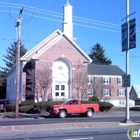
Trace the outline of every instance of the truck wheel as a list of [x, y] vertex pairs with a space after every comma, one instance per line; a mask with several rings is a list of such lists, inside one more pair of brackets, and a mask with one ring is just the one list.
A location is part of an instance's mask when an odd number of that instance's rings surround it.
[[67, 115], [66, 111], [62, 110], [59, 112], [59, 117], [61, 118], [65, 118]]
[[93, 115], [93, 111], [90, 109], [88, 109], [86, 113], [87, 118], [88, 117], [92, 117]]

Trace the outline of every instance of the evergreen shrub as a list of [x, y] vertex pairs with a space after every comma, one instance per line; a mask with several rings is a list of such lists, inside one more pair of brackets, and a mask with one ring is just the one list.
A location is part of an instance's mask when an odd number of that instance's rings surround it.
[[94, 96], [93, 96], [89, 98], [89, 101], [98, 101], [99, 102], [100, 101], [98, 97]]
[[[25, 113], [32, 109], [34, 110], [34, 108], [35, 108], [41, 112], [41, 113], [45, 112], [49, 112], [51, 107], [51, 106], [55, 105], [59, 105], [65, 102], [63, 101], [46, 101], [34, 103], [33, 101], [28, 101], [30, 100], [22, 102], [21, 103], [19, 108], [19, 112], [24, 113]], [[95, 103], [99, 104], [99, 107], [100, 111], [108, 111], [114, 106], [111, 103], [107, 102], [103, 102], [96, 100], [96, 101], [94, 100], [92, 101], [81, 101], [82, 104], [95, 104], [93, 103], [97, 104]], [[11, 112], [15, 112], [15, 105], [11, 104], [7, 104], [6, 109], [7, 111]]]
[[25, 113], [32, 108], [29, 106], [20, 106], [19, 108], [19, 112], [24, 113]]
[[95, 103], [99, 104], [99, 108], [101, 112], [104, 111], [109, 111], [113, 106], [114, 105], [108, 102], [94, 101], [81, 101], [82, 104], [97, 104]]
[[63, 103], [65, 101], [46, 101], [42, 102], [39, 102], [35, 104], [38, 110], [40, 110], [42, 112], [49, 112], [49, 111], [51, 107], [51, 106], [55, 105], [59, 105]]
[[6, 111], [9, 112], [15, 112], [16, 108], [17, 107], [13, 104], [7, 104], [6, 107]]
[[22, 101], [19, 106], [27, 106], [34, 107], [35, 102], [32, 100], [25, 100], [27, 101]]
[[106, 112], [110, 110], [113, 106], [114, 105], [108, 102], [99, 102], [100, 111], [103, 112], [101, 111], [106, 111]]

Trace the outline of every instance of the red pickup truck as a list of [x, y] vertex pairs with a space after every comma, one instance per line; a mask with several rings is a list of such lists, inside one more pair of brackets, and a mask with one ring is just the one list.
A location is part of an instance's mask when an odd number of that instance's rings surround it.
[[99, 112], [99, 105], [97, 104], [81, 104], [81, 101], [77, 99], [73, 99], [69, 100], [60, 105], [55, 105], [51, 107], [51, 109], [50, 114], [54, 116], [54, 117], [59, 116], [60, 118], [64, 118], [69, 114], [80, 114], [80, 116], [84, 116], [84, 115], [88, 117], [92, 117], [94, 112]]

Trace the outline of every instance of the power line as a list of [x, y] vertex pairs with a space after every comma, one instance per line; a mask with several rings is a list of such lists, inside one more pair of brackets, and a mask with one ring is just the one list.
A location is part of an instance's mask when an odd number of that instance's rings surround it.
[[[117, 26], [115, 27], [114, 28], [116, 28], [118, 27], [118, 29], [120, 25], [110, 23], [106, 22], [99, 21], [95, 20], [87, 19], [88, 18], [83, 18], [75, 16], [73, 16], [73, 19], [77, 21], [84, 22], [92, 24], [97, 24], [103, 26], [108, 26], [113, 28], [113, 27], [113, 26]], [[37, 13], [46, 14], [44, 15], [49, 15], [57, 17], [63, 18], [63, 14], [62, 14], [55, 12], [49, 11], [50, 13], [45, 13], [48, 12], [47, 10], [40, 9], [33, 7], [33, 10], [30, 11], [35, 11]], [[13, 6], [11, 7], [18, 8], [14, 6]], [[41, 11], [46, 11], [44, 12], [39, 12]], [[93, 23], [93, 22], [97, 22], [98, 23]], [[31, 9], [26, 8], [29, 10]], [[56, 14], [58, 15], [53, 15], [55, 14], [54, 13]], [[53, 13], [54, 14], [50, 14], [51, 13]], [[102, 23], [104, 24], [101, 24]], [[108, 25], [105, 25], [106, 24]]]
[[[109, 31], [113, 32], [120, 33], [122, 32], [120, 31], [110, 29], [102, 28], [92, 26], [80, 24], [74, 23], [72, 24], [84, 27], [97, 29], [102, 30]], [[59, 22], [63, 22], [60, 20], [58, 20], [50, 18], [42, 17], [40, 16], [32, 15], [32, 17], [41, 18], [42, 19], [54, 21]], [[24, 13], [27, 15], [31, 16], [31, 14]], [[140, 34], [137, 34], [137, 36], [140, 36]], [[6, 12], [8, 12], [7, 10]], [[1, 10], [0, 9], [0, 11], [1, 11]], [[5, 12], [5, 11], [4, 10], [4, 12]], [[137, 32], [138, 32], [138, 31], [137, 30]]]
[[[35, 11], [39, 13], [46, 14], [59, 17], [63, 18], [63, 14], [56, 12], [46, 10], [37, 8], [35, 7], [25, 5], [23, 6], [28, 8], [24, 8], [31, 11]], [[85, 20], [88, 21], [101, 23], [110, 25], [115, 26], [121, 27], [119, 26], [121, 25], [106, 22], [95, 20], [90, 19], [86, 18], [79, 17], [77, 16], [73, 16], [76, 20], [77, 18], [83, 20], [81, 21]], [[14, 6], [15, 5], [21, 6], [21, 4], [8, 3], [10, 6], [11, 4], [11, 7], [18, 8], [20, 7]], [[1, 2], [0, 3], [2, 3], [7, 4], [7, 3]], [[47, 14], [49, 13], [54, 13], [52, 14]], [[58, 15], [53, 15], [56, 14]], [[62, 16], [57, 16], [60, 15]]]
[[[79, 24], [75, 24], [74, 22], [74, 25], [77, 25], [90, 28], [100, 29], [109, 31], [113, 31], [113, 30], [111, 30], [100, 28], [90, 26]], [[49, 20], [60, 22], [63, 22], [60, 20], [58, 20], [50, 18], [43, 17], [34, 15], [31, 16], [33, 17], [35, 17]], [[30, 16], [32, 15], [25, 13], [23, 13]], [[3, 9], [3, 12], [7, 12], [9, 11], [4, 11]], [[91, 24], [95, 24], [97, 23], [93, 23]], [[114, 32], [118, 32], [116, 31], [114, 31]], [[13, 12], [12, 10], [11, 12]], [[1, 10], [0, 9], [0, 11], [1, 11]], [[15, 14], [15, 11], [14, 12]], [[84, 22], [84, 21], [83, 20], [83, 22]], [[85, 20], [85, 22], [86, 22], [86, 21]], [[104, 26], [105, 26], [105, 25], [104, 24]]]
[[[21, 39], [21, 42], [28, 42], [33, 43], [37, 43], [39, 42], [27, 40]], [[3, 41], [12, 40], [16, 41], [18, 39], [13, 39], [1, 38], [0, 40]]]
[[[73, 20], [82, 22], [92, 24], [101, 25], [99, 26], [104, 26], [112, 28], [119, 28], [117, 29], [121, 28], [120, 25], [116, 24], [112, 24], [112, 23], [105, 22], [94, 20], [89, 19], [85, 18], [77, 17], [78, 16], [73, 16], [74, 18]], [[28, 8], [24, 8], [27, 9], [31, 11], [33, 11], [37, 13], [46, 14], [44, 15], [49, 15], [61, 18], [63, 17], [63, 14], [56, 12], [54, 12], [46, 10], [33, 7], [25, 5], [24, 6]], [[58, 22], [62, 22], [61, 20], [57, 20], [55, 19], [49, 18], [38, 16], [32, 15], [27, 13], [23, 13], [29, 16], [40, 18], [50, 20], [56, 21]], [[82, 26], [85, 27], [98, 29], [103, 30], [101, 29], [103, 28], [94, 27], [86, 25], [79, 24], [73, 23], [76, 25]], [[20, 4], [19, 4], [7, 3], [10, 4], [13, 6], [11, 7], [17, 8], [17, 6], [17, 5], [20, 6], [22, 5]], [[104, 30], [108, 31], [119, 32], [117, 31], [108, 29], [102, 29]], [[54, 14], [52, 14], [46, 13], [47, 12], [48, 12], [53, 13]], [[139, 27], [138, 29], [137, 27], [138, 31], [136, 32], [139, 32]], [[97, 22], [98, 23], [93, 23], [93, 22]], [[58, 15], [53, 15], [55, 14], [54, 13], [56, 14]], [[4, 4], [8, 4], [6, 3], [4, 3]], [[16, 6], [14, 6], [12, 5], [16, 5]], [[14, 12], [15, 14], [15, 11]], [[102, 23], [104, 24], [101, 24]], [[105, 25], [106, 24], [108, 25]]]
[[[122, 57], [125, 57], [126, 55], [125, 54], [121, 54], [109, 53], [105, 52], [104, 54], [111, 55], [115, 55], [113, 56], [120, 57], [118, 56]], [[129, 56], [135, 58], [140, 58], [140, 56], [136, 55], [138, 56], [132, 55]], [[0, 55], [0, 58], [2, 58], [4, 57]], [[70, 54], [68, 55], [72, 55], [74, 54]], [[49, 59], [47, 60], [51, 60], [53, 59]]]
[[[11, 7], [17, 8], [18, 5], [18, 9], [19, 7], [20, 6], [24, 6], [26, 10], [27, 9], [31, 11], [37, 11], [35, 12], [43, 11], [39, 13], [45, 14], [52, 13], [54, 13], [49, 15], [56, 16], [56, 15], [53, 14], [57, 14], [57, 15], [57, 18], [58, 17], [62, 17], [63, 15], [64, 14], [52, 11], [42, 9], [30, 6], [26, 5], [17, 4], [11, 3], [7, 3], [11, 5], [13, 6]], [[73, 16], [76, 20], [77, 18], [83, 20], [81, 21], [85, 20], [88, 21], [101, 23], [110, 25], [115, 26], [121, 27], [119, 26], [121, 25], [106, 22], [96, 20], [85, 18], [80, 17], [76, 16]], [[8, 4], [4, 2], [0, 2], [0, 3], [4, 4]], [[60, 16], [58, 16], [58, 15], [62, 15]], [[139, 27], [138, 29], [140, 30]], [[15, 4], [16, 6], [14, 6]], [[47, 12], [49, 13], [46, 13]]]
[[74, 23], [74, 25], [76, 25], [84, 27], [92, 28], [102, 30], [114, 32], [118, 33], [122, 33], [119, 31], [108, 29], [96, 27], [86, 25]]
[[[87, 25], [80, 24], [74, 23], [72, 24], [84, 27], [97, 29], [102, 30], [114, 32], [119, 33], [121, 33], [121, 31], [114, 30], [103, 28], [95, 27]], [[61, 20], [60, 20], [49, 18], [39, 16], [33, 15], [26, 13], [23, 14], [34, 17], [43, 19], [48, 20], [59, 22], [63, 23], [62, 22]], [[8, 12], [10, 11], [1, 10], [0, 11], [1, 12]], [[19, 12], [13, 11], [10, 12], [17, 13]], [[139, 34], [138, 35], [139, 37]]]

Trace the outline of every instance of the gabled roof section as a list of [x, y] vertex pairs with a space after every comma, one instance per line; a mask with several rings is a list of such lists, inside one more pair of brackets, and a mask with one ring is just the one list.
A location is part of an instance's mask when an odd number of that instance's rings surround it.
[[140, 97], [140, 85], [133, 85], [132, 88], [134, 88], [135, 91], [138, 96], [139, 99]]
[[58, 41], [64, 37], [79, 53], [85, 58], [85, 60], [89, 62], [90, 64], [92, 62], [91, 58], [76, 44], [73, 40], [69, 38], [63, 33], [58, 36], [58, 37], [48, 44], [45, 44], [47, 45], [43, 48], [36, 54], [31, 58], [34, 59], [39, 59], [37, 58], [41, 55], [47, 50], [54, 44], [58, 42]]
[[[79, 51], [82, 56], [85, 57], [86, 60], [85, 63], [90, 63], [92, 62], [92, 59], [79, 47], [73, 40], [68, 38], [65, 34], [63, 34], [64, 38], [65, 36], [75, 48], [78, 52]], [[86, 61], [87, 61], [88, 62], [86, 62]]]
[[69, 38], [63, 33], [59, 30], [57, 30], [54, 32], [49, 36], [41, 42], [28, 52], [22, 57], [21, 58], [22, 61], [26, 61], [29, 60], [34, 59], [38, 60], [38, 57], [42, 54], [54, 44], [59, 41], [62, 37], [66, 38], [69, 43], [72, 44], [73, 47], [84, 57], [87, 62], [91, 63], [92, 61], [90, 57], [76, 44], [73, 40]]
[[22, 56], [20, 60], [24, 61], [30, 59], [32, 57], [42, 49], [43, 44], [49, 43], [48, 44], [52, 41], [52, 40], [56, 38], [63, 33], [59, 30], [55, 30], [57, 31], [54, 31], [51, 35], [46, 38], [41, 42], [33, 48], [23, 56]]
[[116, 65], [100, 65], [92, 64], [88, 64], [88, 74], [91, 75], [107, 75], [118, 76], [121, 75], [119, 76], [124, 75], [125, 75], [125, 72]]

